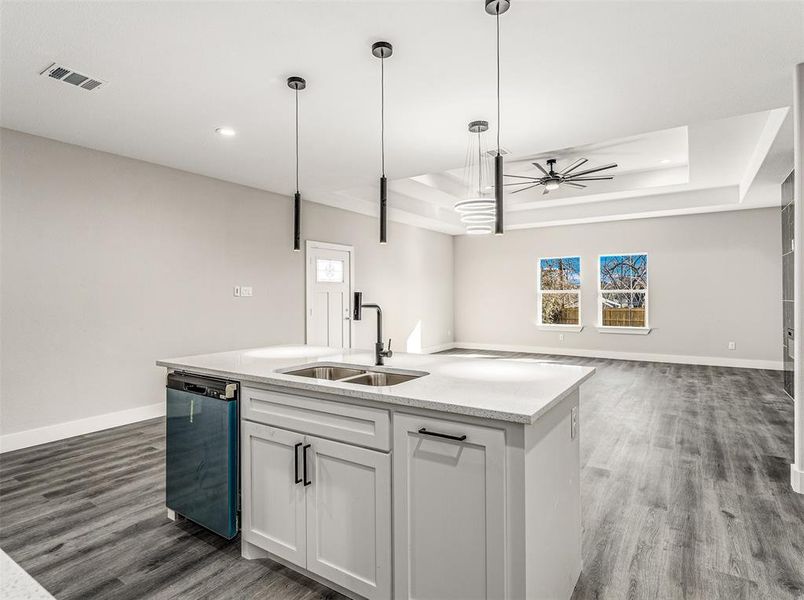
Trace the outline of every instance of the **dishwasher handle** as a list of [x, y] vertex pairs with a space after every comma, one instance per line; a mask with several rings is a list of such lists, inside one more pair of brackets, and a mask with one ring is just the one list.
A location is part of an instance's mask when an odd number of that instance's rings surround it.
[[206, 395], [207, 389], [205, 386], [198, 385], [194, 383], [186, 382], [184, 384], [184, 391], [204, 395]]
[[236, 400], [238, 395], [238, 383], [230, 380], [217, 378], [189, 373], [178, 371], [168, 374], [167, 383], [167, 388], [185, 392], [188, 393], [223, 400]]

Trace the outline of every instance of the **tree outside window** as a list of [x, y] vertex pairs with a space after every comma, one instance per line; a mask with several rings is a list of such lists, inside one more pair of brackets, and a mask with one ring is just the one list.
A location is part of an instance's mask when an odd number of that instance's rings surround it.
[[600, 308], [600, 322], [603, 327], [647, 327], [647, 305], [648, 283], [647, 254], [623, 254], [617, 255], [600, 256], [599, 266]]
[[580, 325], [580, 286], [581, 282], [580, 263], [580, 257], [564, 257], [562, 258], [546, 258], [540, 259], [539, 287], [540, 321], [542, 325]]

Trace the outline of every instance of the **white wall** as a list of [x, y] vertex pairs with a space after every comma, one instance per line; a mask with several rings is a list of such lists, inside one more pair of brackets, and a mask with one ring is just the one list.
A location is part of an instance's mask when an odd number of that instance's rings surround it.
[[[453, 340], [453, 273], [452, 236], [389, 221], [388, 244], [378, 244], [378, 223], [376, 219], [318, 204], [309, 203], [305, 205], [303, 236], [308, 239], [354, 245], [356, 258], [355, 289], [364, 293], [364, 302], [379, 304], [383, 310], [384, 337], [393, 339], [392, 350], [405, 352], [410, 339], [410, 351], [417, 351], [419, 343], [423, 351], [433, 350]], [[376, 335], [375, 311], [366, 311], [362, 321], [354, 323], [355, 347], [373, 349]]]
[[794, 462], [791, 466], [791, 487], [800, 494], [804, 494], [804, 128], [804, 62], [796, 66], [794, 73], [794, 144], [795, 151], [794, 200], [794, 238], [795, 242], [794, 267], [794, 305], [797, 309], [794, 315], [794, 415], [795, 427]]
[[[164, 370], [153, 365], [156, 358], [304, 341], [304, 254], [291, 252], [292, 202], [287, 197], [4, 129], [0, 138], [2, 166], [2, 257], [0, 432], [7, 434], [128, 410], [121, 420], [147, 416], [163, 402]], [[356, 287], [365, 291], [366, 300], [382, 304], [386, 317], [386, 330], [398, 350], [421, 320], [422, 346], [435, 346], [452, 341], [452, 241], [449, 236], [391, 222], [387, 246], [377, 244], [377, 219], [305, 202], [303, 238], [354, 245], [356, 250]], [[356, 325], [358, 347], [372, 347], [374, 330], [373, 318]], [[232, 289], [235, 284], [251, 285], [255, 290], [252, 298], [233, 298]], [[102, 418], [96, 423], [118, 424]]]
[[[781, 292], [780, 225], [779, 208], [763, 209], [571, 226], [508, 231], [503, 237], [455, 237], [455, 335], [458, 345], [497, 347], [527, 347], [572, 354], [696, 362], [780, 368]], [[650, 335], [600, 334], [597, 329], [597, 259], [600, 254], [648, 252], [650, 288]], [[565, 333], [561, 342], [557, 332], [537, 329], [537, 267], [539, 257], [581, 255], [582, 265], [582, 320], [585, 327], [580, 333]], [[736, 351], [727, 351], [728, 341], [736, 341]]]

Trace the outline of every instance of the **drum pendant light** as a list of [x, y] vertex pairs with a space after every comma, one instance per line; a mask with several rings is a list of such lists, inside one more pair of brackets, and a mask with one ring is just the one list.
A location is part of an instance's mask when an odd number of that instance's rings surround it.
[[497, 150], [494, 160], [495, 217], [495, 234], [500, 235], [504, 234], [503, 205], [503, 159], [500, 144], [500, 40], [499, 17], [510, 8], [510, 0], [485, 0], [485, 11], [489, 14], [495, 16], [496, 24], [496, 81], [497, 88], [496, 92], [497, 106]]
[[287, 79], [287, 84], [290, 89], [294, 90], [295, 95], [295, 174], [296, 190], [294, 196], [294, 240], [293, 251], [300, 251], [301, 225], [301, 197], [299, 189], [299, 115], [298, 92], [306, 88], [306, 82], [303, 78], [296, 76], [292, 76]]
[[393, 47], [389, 42], [383, 41], [377, 41], [372, 46], [372, 54], [381, 60], [381, 167], [380, 190], [380, 244], [386, 244], [387, 240], [387, 181], [385, 173], [384, 130], [384, 60], [392, 55], [393, 51]]
[[492, 233], [493, 229], [491, 224], [495, 222], [495, 200], [492, 196], [491, 173], [491, 156], [486, 152], [482, 137], [489, 127], [488, 121], [482, 120], [477, 120], [469, 123], [468, 127], [469, 135], [469, 140], [464, 170], [464, 185], [466, 189], [466, 194], [465, 198], [455, 203], [455, 209], [460, 215], [461, 222], [468, 225], [467, 233], [478, 235]]

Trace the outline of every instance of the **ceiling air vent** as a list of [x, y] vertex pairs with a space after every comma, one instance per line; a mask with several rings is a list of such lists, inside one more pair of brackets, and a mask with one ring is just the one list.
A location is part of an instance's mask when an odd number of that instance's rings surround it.
[[53, 63], [40, 73], [40, 75], [59, 80], [73, 85], [89, 91], [97, 89], [106, 83], [105, 81], [76, 71], [68, 67]]

